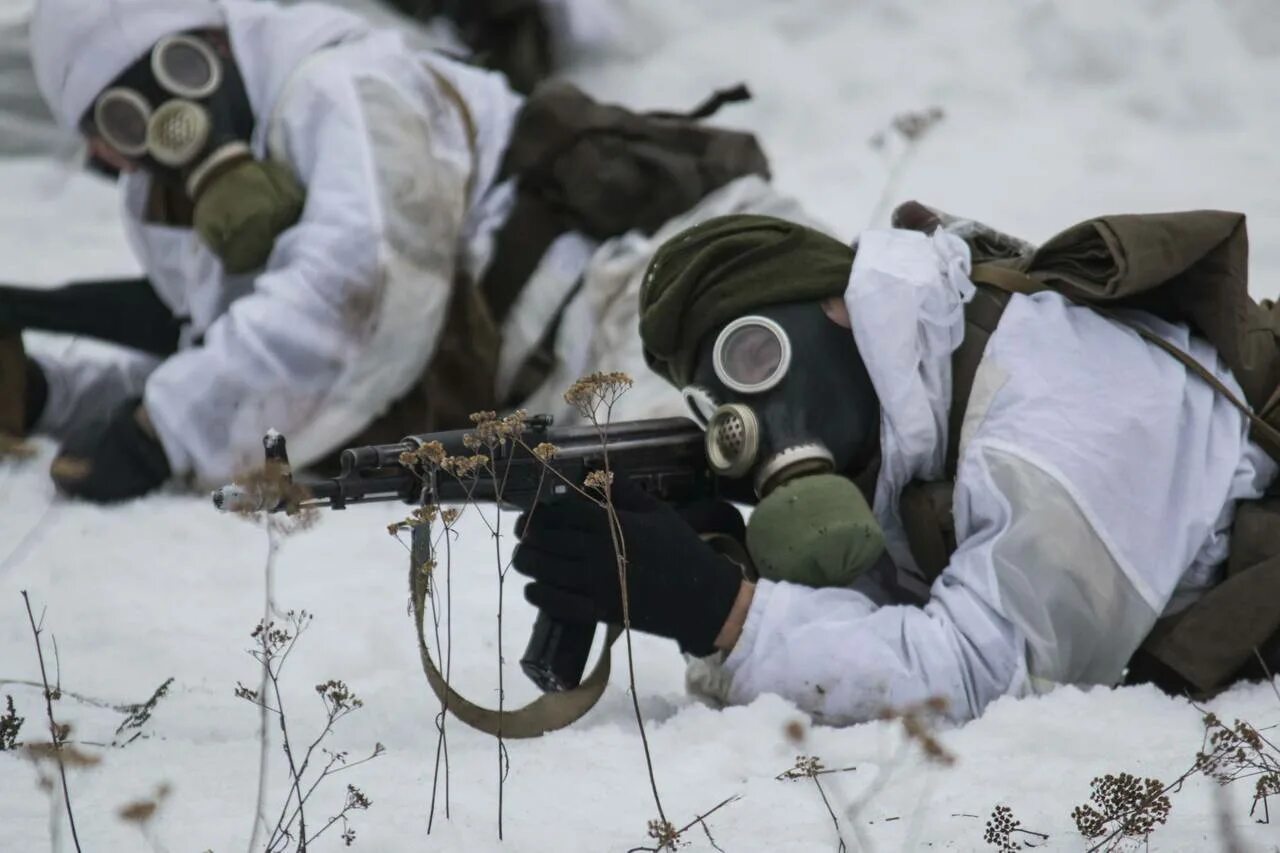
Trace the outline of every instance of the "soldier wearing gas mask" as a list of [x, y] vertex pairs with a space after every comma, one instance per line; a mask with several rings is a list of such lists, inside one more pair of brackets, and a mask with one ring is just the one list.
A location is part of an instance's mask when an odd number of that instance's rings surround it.
[[[395, 441], [407, 434], [467, 425], [470, 412], [521, 405], [567, 420], [562, 388], [592, 368], [638, 371], [644, 360], [634, 330], [636, 297], [649, 257], [667, 237], [709, 216], [748, 211], [803, 217], [798, 205], [771, 189], [764, 152], [749, 133], [711, 127], [702, 121], [722, 104], [749, 96], [742, 87], [721, 92], [687, 114], [635, 112], [597, 102], [566, 83], [549, 84], [524, 101], [497, 75], [408, 47], [400, 32], [374, 29], [330, 6], [227, 0], [40, 0], [32, 28], [33, 59], [40, 88], [62, 123], [81, 129], [98, 164], [122, 173], [126, 227], [146, 277], [130, 281], [84, 282], [49, 290], [0, 286], [0, 435], [48, 434], [63, 442], [52, 471], [57, 486], [71, 495], [108, 502], [143, 494], [171, 477], [216, 484], [260, 463], [262, 433], [271, 427], [287, 435], [295, 465], [319, 463], [343, 445]], [[128, 347], [130, 356], [112, 360], [23, 350], [23, 328], [88, 336]], [[656, 376], [629, 396], [620, 417], [674, 413], [683, 404]]]
[[[218, 0], [39, 0], [31, 28], [33, 62], [42, 94], [62, 124], [80, 129], [97, 164], [120, 173], [127, 232], [144, 274], [137, 280], [78, 283], [59, 289], [0, 288], [0, 432], [49, 434], [62, 441], [52, 477], [66, 494], [106, 501], [141, 495], [174, 476], [213, 482], [259, 463], [261, 434], [271, 426], [287, 433], [300, 462], [311, 463], [376, 424], [386, 422], [385, 439], [428, 426], [430, 401], [449, 399], [465, 412], [475, 406], [431, 372], [432, 366], [471, 349], [445, 341], [446, 317], [459, 318], [455, 333], [483, 352], [495, 333], [469, 325], [471, 297], [454, 283], [483, 263], [487, 244], [505, 212], [492, 195], [500, 159], [521, 101], [498, 75], [409, 48], [400, 32], [371, 29], [363, 20], [333, 7]], [[21, 351], [22, 328], [93, 336], [129, 348], [120, 358]]]
[[[763, 693], [781, 694], [824, 723], [852, 723], [932, 698], [942, 699], [953, 720], [974, 718], [996, 697], [1031, 693], [1062, 683], [1115, 685], [1158, 617], [1184, 609], [1220, 580], [1235, 503], [1262, 495], [1277, 466], [1247, 435], [1247, 421], [1231, 403], [1125, 326], [1051, 292], [1012, 296], [985, 345], [957, 436], [949, 436], [953, 356], [965, 337], [967, 305], [974, 299], [970, 244], [948, 229], [867, 231], [853, 248], [804, 226], [760, 215], [708, 220], [669, 241], [653, 258], [641, 296], [640, 331], [651, 368], [681, 390], [693, 417], [706, 428], [708, 462], [718, 473], [749, 487], [756, 500], [743, 537], [756, 577], [712, 548], [678, 512], [638, 492], [614, 488], [627, 550], [631, 627], [677, 640], [690, 659], [690, 688], [721, 702], [744, 703]], [[604, 513], [585, 502], [540, 508], [523, 522], [513, 565], [531, 579], [526, 597], [559, 618], [619, 622], [621, 593]], [[915, 483], [941, 481], [951, 463], [955, 547], [935, 577], [924, 573], [906, 528], [903, 496]], [[1144, 317], [1144, 328], [1186, 351], [1229, 386], [1239, 387], [1208, 344], [1180, 326]]]

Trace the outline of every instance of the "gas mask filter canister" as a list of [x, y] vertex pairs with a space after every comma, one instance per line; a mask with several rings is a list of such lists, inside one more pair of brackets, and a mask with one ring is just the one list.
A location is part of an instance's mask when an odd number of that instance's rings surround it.
[[721, 330], [683, 395], [695, 419], [705, 428], [708, 464], [720, 477], [739, 478], [750, 475], [759, 501], [747, 525], [746, 548], [762, 578], [818, 586], [847, 586], [881, 556], [884, 536], [859, 488], [841, 473], [865, 461], [866, 447], [873, 442], [880, 409], [849, 331], [829, 321], [815, 303], [777, 306], [733, 321]]

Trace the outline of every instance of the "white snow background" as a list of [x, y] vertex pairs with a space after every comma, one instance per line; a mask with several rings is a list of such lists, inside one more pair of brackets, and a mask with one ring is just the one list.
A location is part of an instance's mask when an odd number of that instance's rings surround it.
[[[1092, 214], [1209, 207], [1243, 210], [1251, 219], [1255, 295], [1280, 293], [1280, 15], [1273, 0], [921, 0], [635, 0], [621, 7], [612, 46], [574, 57], [571, 75], [595, 94], [641, 107], [690, 108], [712, 89], [746, 80], [756, 99], [717, 118], [761, 134], [780, 183], [846, 238], [887, 217], [880, 197], [921, 199], [1036, 240]], [[203, 495], [168, 493], [107, 509], [56, 500], [45, 473], [53, 447], [43, 442], [33, 463], [0, 463], [0, 695], [12, 693], [31, 742], [45, 733], [40, 690], [18, 682], [39, 677], [20, 590], [28, 590], [58, 643], [62, 688], [108, 703], [141, 702], [168, 676], [177, 679], [138, 740], [123, 748], [89, 747], [103, 762], [69, 779], [84, 850], [151, 850], [115, 810], [167, 781], [173, 790], [154, 823], [154, 839], [168, 851], [243, 850], [253, 822], [258, 760], [258, 713], [232, 693], [237, 681], [257, 686], [249, 634], [263, 611], [265, 534], [244, 521], [216, 515]], [[985, 849], [982, 825], [995, 804], [1008, 804], [1024, 826], [1050, 835], [1044, 850], [1087, 850], [1069, 815], [1097, 775], [1125, 770], [1170, 781], [1190, 765], [1201, 742], [1198, 711], [1146, 688], [1056, 691], [1042, 698], [999, 701], [978, 721], [939, 735], [958, 760], [950, 769], [929, 766], [893, 723], [810, 729], [799, 746], [783, 733], [801, 714], [776, 697], [724, 711], [709, 710], [684, 695], [682, 662], [670, 643], [636, 637], [638, 691], [666, 813], [679, 826], [732, 794], [742, 797], [707, 822], [725, 851], [835, 851], [836, 831], [811, 783], [774, 781], [801, 752], [854, 771], [823, 778], [851, 849]], [[337, 729], [331, 744], [357, 755], [381, 741], [386, 755], [336, 778], [314, 796], [311, 820], [337, 811], [346, 781], [360, 785], [374, 805], [355, 817], [359, 849], [378, 851], [620, 851], [645, 842], [646, 822], [656, 816], [622, 671], [599, 706], [573, 728], [532, 741], [509, 741], [503, 843], [496, 838], [498, 752], [494, 740], [450, 723], [451, 815], [427, 835], [437, 704], [423, 681], [406, 606], [405, 553], [384, 530], [404, 509], [382, 504], [327, 515], [314, 530], [286, 541], [278, 557], [275, 595], [279, 605], [316, 614], [284, 674], [291, 726], [304, 739], [321, 718], [314, 684], [344, 678], [366, 705]], [[52, 160], [0, 160], [0, 281], [44, 284], [134, 271], [111, 187]], [[454, 552], [454, 676], [465, 694], [496, 702], [496, 574], [492, 539], [470, 518]], [[1251, 786], [1241, 782], [1219, 799], [1213, 784], [1196, 777], [1174, 796], [1171, 818], [1150, 837], [1151, 850], [1221, 850], [1220, 817], [1233, 826], [1248, 849], [1276, 849], [1280, 829], [1250, 819]], [[26, 760], [0, 753], [0, 850], [50, 850], [48, 802]], [[509, 703], [535, 695], [516, 666], [532, 618], [515, 576], [506, 586], [504, 648]], [[1264, 726], [1280, 722], [1280, 700], [1269, 684], [1238, 687], [1211, 704], [1218, 713]], [[946, 112], [885, 187], [904, 145], [892, 132], [880, 150], [868, 143], [900, 113], [937, 106]], [[122, 714], [66, 696], [54, 706], [79, 741], [109, 742]], [[284, 756], [273, 745], [267, 804], [272, 814], [287, 790]], [[686, 835], [690, 851], [713, 849], [696, 827]], [[66, 340], [31, 335], [32, 347], [67, 347]], [[341, 847], [334, 832], [315, 851]]]

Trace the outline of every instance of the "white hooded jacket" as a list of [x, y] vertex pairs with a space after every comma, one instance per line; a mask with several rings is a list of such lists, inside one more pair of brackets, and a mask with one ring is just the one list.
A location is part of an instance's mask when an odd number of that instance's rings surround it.
[[[1049, 292], [1012, 298], [984, 352], [963, 426], [954, 497], [957, 549], [923, 606], [887, 603], [856, 589], [818, 589], [765, 581], [758, 584], [740, 640], [722, 665], [701, 673], [702, 687], [731, 702], [745, 702], [762, 693], [781, 694], [827, 723], [854, 723], [933, 697], [942, 697], [955, 720], [974, 718], [996, 697], [1042, 690], [1056, 684], [1111, 685], [1120, 681], [1126, 663], [1160, 615], [1186, 605], [1217, 581], [1236, 501], [1259, 496], [1276, 474], [1276, 464], [1247, 438], [1247, 423], [1234, 407], [1176, 361], [1125, 326]], [[943, 472], [951, 382], [949, 357], [963, 336], [963, 305], [972, 295], [967, 246], [951, 234], [876, 230], [862, 235], [845, 298], [855, 336], [882, 404], [882, 465], [874, 508], [898, 571], [915, 572], [896, 507], [901, 488], [912, 479], [939, 479]], [[1239, 395], [1238, 385], [1210, 346], [1180, 327], [1137, 314], [1130, 318], [1190, 353]]]
[[[225, 28], [257, 121], [252, 147], [256, 156], [288, 163], [307, 190], [301, 221], [280, 235], [264, 270], [252, 276], [230, 276], [190, 229], [174, 229], [142, 221], [150, 178], [138, 172], [123, 180], [127, 230], [148, 278], [175, 315], [190, 320], [181, 351], [143, 374], [145, 405], [175, 473], [193, 473], [202, 481], [222, 481], [259, 461], [261, 436], [268, 426], [287, 433], [297, 463], [312, 462], [371, 422], [418, 379], [434, 351], [458, 265], [474, 274], [483, 269], [492, 234], [506, 216], [510, 192], [493, 184], [520, 100], [499, 76], [409, 49], [397, 31], [372, 31], [357, 17], [318, 3], [287, 7], [244, 0], [41, 0], [32, 27], [33, 60], [43, 94], [63, 123], [73, 127], [105, 86], [165, 34], [202, 27]], [[98, 385], [119, 381], [119, 368], [95, 370], [41, 356], [51, 393], [42, 428], [56, 433]], [[442, 79], [462, 95], [478, 133], [470, 139], [466, 121]]]

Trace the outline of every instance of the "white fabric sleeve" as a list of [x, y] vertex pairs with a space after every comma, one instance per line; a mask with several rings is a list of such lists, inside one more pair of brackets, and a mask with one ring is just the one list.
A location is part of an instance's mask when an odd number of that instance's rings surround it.
[[957, 529], [966, 535], [924, 606], [896, 605], [877, 608], [867, 596], [846, 589], [812, 589], [784, 583], [760, 583], [741, 639], [723, 666], [732, 678], [727, 699], [738, 704], [763, 693], [779, 693], [824, 722], [853, 723], [929, 698], [943, 698], [953, 719], [975, 718], [994, 698], [1062, 684], [1109, 684], [1119, 680], [1126, 662], [1155, 621], [1157, 611], [1119, 563], [1071, 493], [1057, 477], [1007, 449], [974, 446], [962, 466], [956, 494]]
[[[29, 353], [44, 375], [48, 390], [44, 407], [34, 426], [33, 432], [61, 439], [74, 426], [86, 424], [109, 414], [124, 400], [141, 395], [148, 376], [160, 360], [147, 354], [76, 340], [58, 355], [46, 350]], [[91, 349], [89, 353], [78, 352], [82, 349]]]
[[171, 357], [149, 378], [144, 401], [175, 472], [193, 471], [201, 481], [216, 483], [261, 462], [261, 436], [268, 427], [289, 434], [291, 454], [299, 465], [315, 460], [367, 424], [417, 379], [435, 347], [450, 291], [457, 233], [465, 210], [465, 165], [439, 163], [427, 115], [378, 77], [362, 78], [345, 65], [331, 61], [294, 87], [278, 114], [284, 151], [308, 191], [301, 221], [280, 236], [265, 271], [257, 277], [252, 293], [234, 302], [208, 329], [203, 345]]
[[850, 724], [874, 719], [889, 709], [902, 708], [934, 697], [946, 700], [948, 716], [959, 721], [975, 717], [988, 702], [1009, 691], [1021, 674], [1014, 627], [979, 596], [971, 595], [953, 576], [939, 581], [931, 601], [922, 608], [909, 605], [878, 606], [857, 591], [838, 588], [815, 588], [764, 581], [758, 583], [743, 634], [723, 665], [731, 680], [725, 699], [734, 704], [746, 703], [763, 693], [781, 694], [824, 724]]

